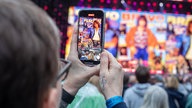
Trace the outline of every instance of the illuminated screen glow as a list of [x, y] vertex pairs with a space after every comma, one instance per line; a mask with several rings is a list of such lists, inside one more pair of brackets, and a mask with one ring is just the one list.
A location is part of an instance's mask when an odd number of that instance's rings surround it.
[[[103, 9], [106, 15], [105, 34], [105, 49], [112, 53], [122, 65], [125, 71], [134, 72], [138, 64], [141, 64], [146, 66], [150, 66], [151, 70], [151, 73], [162, 73], [163, 68], [166, 68], [170, 73], [174, 73], [175, 68], [178, 63], [178, 59], [184, 59], [184, 55], [182, 55], [182, 45], [181, 39], [186, 33], [186, 28], [190, 20], [192, 20], [192, 15], [174, 14], [166, 14], [151, 12], [145, 12], [129, 11], [121, 10]], [[67, 41], [66, 56], [69, 52], [70, 43], [73, 30], [73, 26], [77, 21], [78, 10], [85, 8], [75, 7], [70, 7], [69, 12], [69, 18], [68, 22], [71, 26], [68, 26], [68, 36], [69, 40]]]

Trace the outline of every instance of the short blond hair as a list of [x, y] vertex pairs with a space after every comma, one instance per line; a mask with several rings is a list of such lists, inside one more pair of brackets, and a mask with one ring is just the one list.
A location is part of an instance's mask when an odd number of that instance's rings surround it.
[[168, 76], [165, 81], [165, 85], [167, 88], [171, 88], [178, 89], [178, 87], [179, 83], [177, 78], [173, 75], [169, 76]]

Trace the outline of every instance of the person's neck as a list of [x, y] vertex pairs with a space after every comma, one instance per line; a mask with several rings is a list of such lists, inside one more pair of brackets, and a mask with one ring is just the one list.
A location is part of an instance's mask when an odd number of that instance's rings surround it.
[[95, 28], [95, 29], [97, 32], [99, 28]]
[[138, 29], [137, 27], [138, 31], [144, 31], [145, 29], [145, 27], [139, 26], [138, 25]]

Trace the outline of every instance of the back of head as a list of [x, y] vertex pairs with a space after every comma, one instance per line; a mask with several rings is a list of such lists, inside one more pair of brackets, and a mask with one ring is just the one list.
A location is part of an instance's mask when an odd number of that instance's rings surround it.
[[139, 66], [136, 70], [135, 74], [137, 79], [139, 83], [147, 83], [149, 81], [150, 77], [149, 69], [148, 68], [143, 66]]
[[165, 81], [165, 85], [167, 88], [178, 89], [179, 83], [177, 79], [174, 75], [170, 75], [172, 76], [168, 76]]
[[40, 108], [43, 100], [48, 92], [51, 83], [56, 76], [57, 68], [59, 47], [59, 43], [58, 32], [56, 27], [52, 21], [45, 12], [36, 6], [28, 0], [0, 0], [0, 107], [7, 108]]
[[142, 108], [169, 108], [168, 100], [168, 96], [165, 90], [164, 91], [161, 87], [157, 86], [151, 86], [151, 88], [150, 86], [146, 92], [145, 96], [144, 97], [144, 102], [142, 106]]
[[159, 82], [163, 82], [163, 77], [160, 75], [155, 75], [154, 78], [156, 83]]
[[125, 86], [127, 86], [129, 81], [129, 74], [128, 73], [124, 73], [123, 84]]

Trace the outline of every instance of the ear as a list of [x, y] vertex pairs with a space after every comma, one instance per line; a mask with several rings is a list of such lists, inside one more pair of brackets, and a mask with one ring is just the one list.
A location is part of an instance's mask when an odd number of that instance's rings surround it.
[[59, 90], [56, 88], [51, 88], [48, 93], [48, 96], [45, 96], [43, 103], [43, 108], [59, 108], [61, 98], [61, 94]]

